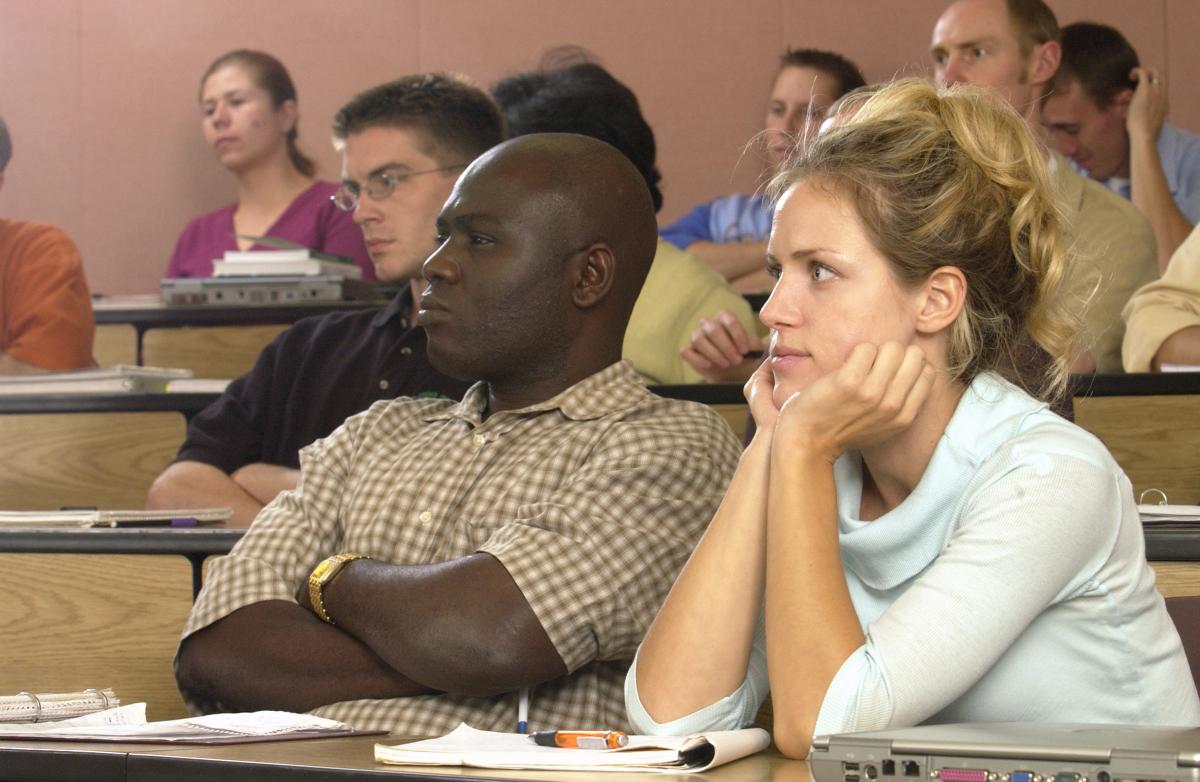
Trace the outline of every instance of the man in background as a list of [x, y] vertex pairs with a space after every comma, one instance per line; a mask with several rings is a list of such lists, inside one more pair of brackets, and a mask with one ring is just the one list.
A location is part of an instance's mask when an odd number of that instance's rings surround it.
[[[1063, 157], [1052, 153], [1049, 160], [1052, 180], [1079, 255], [1069, 271], [1065, 286], [1070, 305], [1081, 313], [1086, 352], [1075, 361], [1074, 371], [1120, 372], [1122, 367], [1120, 352], [1123, 328], [1119, 313], [1135, 290], [1158, 276], [1154, 232], [1133, 205], [1097, 183], [1075, 173]], [[944, 11], [933, 30], [931, 51], [937, 84], [972, 83], [996, 90], [1024, 117], [1034, 133], [1039, 132], [1041, 101], [1061, 62], [1060, 30], [1054, 14], [1042, 0], [957, 0]]]
[[[0, 374], [20, 374], [86, 368], [93, 366], [94, 321], [90, 296], [79, 252], [74, 243], [62, 230], [48, 224], [0, 218]], [[12, 143], [5, 121], [0, 117], [0, 189], [3, 185], [6, 168], [12, 156]]]
[[342, 152], [342, 188], [335, 196], [338, 206], [353, 213], [380, 279], [404, 286], [383, 310], [338, 312], [299, 321], [268, 344], [249, 373], [232, 382], [224, 395], [190, 421], [186, 440], [173, 463], [153, 483], [146, 503], [149, 508], [228, 506], [235, 512], [231, 524], [245, 526], [280, 492], [294, 488], [299, 477], [299, 450], [378, 400], [425, 395], [458, 398], [470, 383], [444, 376], [428, 363], [424, 331], [415, 324], [415, 303], [424, 284], [420, 277], [421, 264], [435, 248], [436, 217], [461, 171], [479, 155], [503, 139], [503, 120], [494, 102], [480, 89], [460, 78], [441, 74], [415, 74], [372, 88], [355, 97], [338, 112], [332, 125], [335, 144]]
[[1081, 22], [1066, 26], [1062, 32], [1062, 64], [1054, 77], [1043, 107], [1043, 120], [1059, 153], [1069, 158], [1078, 170], [1134, 203], [1155, 230], [1160, 273], [1165, 271], [1170, 257], [1200, 219], [1200, 135], [1188, 133], [1165, 122], [1168, 107], [1166, 79], [1157, 69], [1141, 67], [1136, 51], [1118, 30], [1103, 24]]

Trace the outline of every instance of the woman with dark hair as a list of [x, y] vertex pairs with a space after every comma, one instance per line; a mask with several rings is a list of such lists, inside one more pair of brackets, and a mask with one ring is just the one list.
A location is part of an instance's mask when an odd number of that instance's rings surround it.
[[[701, 204], [685, 216], [660, 232], [667, 241], [698, 256], [720, 273], [741, 293], [770, 290], [772, 281], [764, 270], [763, 259], [772, 216], [763, 195], [732, 194]], [[866, 84], [857, 66], [839, 54], [815, 49], [789, 50], [783, 54], [770, 91], [762, 138], [766, 157], [772, 172], [782, 164], [797, 141], [816, 130], [830, 105], [842, 95]]]
[[191, 220], [180, 235], [166, 272], [167, 277], [206, 277], [212, 275], [212, 261], [230, 250], [272, 249], [247, 237], [269, 236], [297, 243], [309, 248], [352, 259], [369, 281], [376, 278], [361, 235], [350, 214], [338, 210], [330, 200], [338, 184], [315, 180], [315, 164], [297, 146], [298, 105], [294, 85], [283, 64], [269, 54], [248, 50], [234, 50], [220, 57], [207, 68], [199, 84], [203, 134], [222, 164], [236, 176], [237, 202]]

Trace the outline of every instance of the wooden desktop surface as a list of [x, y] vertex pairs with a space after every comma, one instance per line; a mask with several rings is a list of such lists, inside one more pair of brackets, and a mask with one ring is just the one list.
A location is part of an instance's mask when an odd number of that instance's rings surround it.
[[92, 780], [99, 782], [147, 782], [165, 780], [176, 782], [300, 782], [304, 780], [360, 780], [395, 779], [470, 782], [515, 782], [522, 779], [537, 782], [582, 782], [608, 778], [615, 782], [662, 782], [665, 778], [713, 782], [813, 782], [806, 762], [788, 760], [769, 750], [702, 774], [682, 774], [665, 777], [660, 774], [500, 770], [447, 767], [390, 766], [374, 763], [373, 748], [376, 743], [400, 743], [410, 739], [390, 736], [358, 736], [261, 743], [205, 746], [8, 741], [0, 741], [0, 779], [18, 782], [53, 779]]

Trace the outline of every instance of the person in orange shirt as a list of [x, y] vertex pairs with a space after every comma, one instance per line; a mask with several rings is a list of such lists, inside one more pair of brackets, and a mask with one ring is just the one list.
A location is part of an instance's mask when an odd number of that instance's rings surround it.
[[[90, 296], [78, 248], [62, 230], [48, 224], [0, 218], [0, 374], [17, 374], [91, 367], [93, 363], [92, 352], [94, 325]], [[11, 141], [5, 122], [0, 117], [0, 188], [12, 151]]]

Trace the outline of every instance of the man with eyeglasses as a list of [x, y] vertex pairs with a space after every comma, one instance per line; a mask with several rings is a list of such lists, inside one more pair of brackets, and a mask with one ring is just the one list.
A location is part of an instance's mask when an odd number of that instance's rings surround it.
[[218, 400], [193, 418], [180, 453], [151, 486], [146, 506], [154, 508], [226, 505], [234, 509], [233, 524], [246, 526], [279, 492], [295, 488], [299, 475], [299, 448], [329, 434], [348, 417], [369, 407], [374, 401], [402, 396], [461, 396], [470, 383], [444, 376], [428, 363], [424, 332], [414, 324], [414, 304], [422, 288], [420, 266], [435, 248], [436, 218], [459, 173], [474, 159], [503, 139], [503, 119], [487, 94], [460, 78], [441, 74], [417, 74], [372, 88], [356, 96], [337, 113], [332, 126], [334, 142], [343, 155], [342, 186], [332, 198], [336, 206], [351, 213], [360, 227], [378, 277], [385, 282], [408, 283], [383, 310], [340, 312], [299, 321], [266, 347], [249, 373], [235, 380]]

